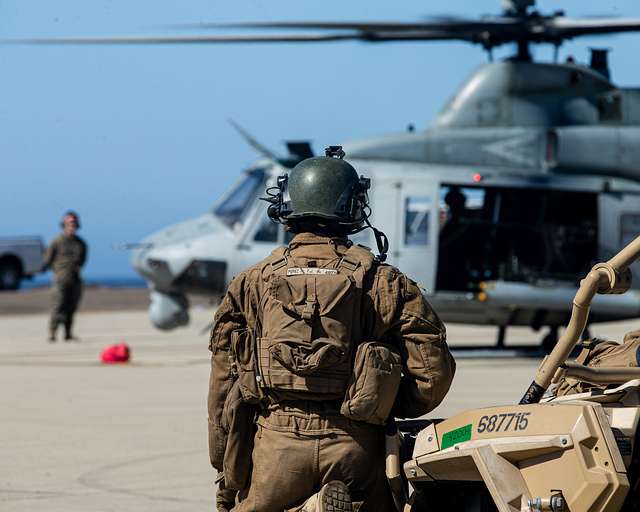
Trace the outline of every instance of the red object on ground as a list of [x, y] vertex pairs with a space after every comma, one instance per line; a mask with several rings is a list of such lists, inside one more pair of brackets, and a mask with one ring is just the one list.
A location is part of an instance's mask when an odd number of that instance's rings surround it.
[[129, 346], [125, 343], [120, 343], [118, 344], [110, 345], [105, 348], [101, 354], [101, 362], [109, 364], [125, 363], [129, 361], [130, 357], [130, 350]]

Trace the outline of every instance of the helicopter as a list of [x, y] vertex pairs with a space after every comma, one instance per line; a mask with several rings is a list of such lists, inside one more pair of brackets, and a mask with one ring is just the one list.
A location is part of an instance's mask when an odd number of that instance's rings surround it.
[[[606, 49], [592, 49], [590, 64], [557, 61], [558, 49], [564, 41], [582, 36], [640, 31], [640, 19], [608, 18], [569, 18], [561, 10], [547, 15], [534, 10], [536, 0], [503, 0], [501, 15], [476, 19], [447, 18], [415, 22], [281, 22], [230, 24], [196, 24], [198, 30], [228, 28], [285, 32], [238, 35], [203, 34], [171, 37], [100, 37], [27, 40], [37, 44], [196, 44], [361, 41], [370, 43], [457, 40], [479, 45], [489, 53], [489, 62], [480, 66], [447, 103], [429, 128], [343, 143], [347, 158], [359, 172], [371, 178], [371, 222], [389, 236], [388, 262], [399, 267], [423, 287], [426, 296], [445, 322], [498, 325], [497, 347], [503, 347], [509, 326], [549, 327], [541, 342], [549, 349], [557, 339], [559, 326], [565, 324], [571, 312], [567, 309], [580, 277], [597, 261], [606, 260], [640, 232], [640, 89], [617, 87], [611, 80]], [[171, 329], [188, 323], [189, 295], [221, 296], [232, 276], [287, 241], [287, 232], [266, 217], [266, 205], [259, 200], [266, 188], [312, 152], [309, 143], [290, 143], [288, 156], [277, 157], [245, 132], [242, 134], [263, 156], [246, 170], [235, 187], [204, 215], [169, 227], [142, 240], [132, 251], [130, 262], [151, 287], [150, 319], [157, 328]], [[640, 316], [640, 294], [637, 290], [622, 296], [603, 297], [592, 306], [592, 323]], [[551, 44], [556, 50], [553, 62], [535, 62], [529, 48], [535, 44]], [[514, 55], [494, 62], [492, 49], [508, 44], [516, 45]], [[375, 243], [367, 230], [354, 237], [355, 242], [370, 246]]]

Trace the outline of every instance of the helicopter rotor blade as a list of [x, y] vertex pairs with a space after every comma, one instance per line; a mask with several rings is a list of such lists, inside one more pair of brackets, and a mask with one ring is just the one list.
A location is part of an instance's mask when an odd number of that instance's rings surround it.
[[256, 35], [228, 35], [212, 36], [208, 35], [152, 37], [142, 36], [91, 37], [0, 39], [0, 44], [55, 45], [169, 45], [192, 44], [240, 43], [296, 43], [342, 41], [390, 42], [399, 41], [450, 40], [456, 39], [475, 42], [474, 34], [471, 32], [467, 34], [453, 34], [446, 31], [417, 31], [413, 32], [394, 31], [390, 32], [320, 34], [292, 34]]
[[260, 143], [260, 142], [241, 126], [236, 122], [232, 119], [228, 119], [228, 121], [231, 125], [240, 135], [247, 143], [250, 146], [265, 157], [273, 162], [278, 162], [279, 160], [277, 156], [265, 146]]
[[230, 23], [203, 23], [171, 25], [172, 28], [193, 29], [276, 29], [331, 30], [354, 31], [364, 33], [399, 32], [430, 32], [484, 30], [493, 27], [497, 28], [514, 24], [515, 19], [500, 17], [502, 18], [488, 18], [480, 20], [472, 20], [461, 18], [441, 18], [423, 22], [301, 22], [252, 22]]
[[[380, 42], [457, 40], [480, 44], [489, 49], [507, 43], [550, 43], [558, 46], [564, 40], [581, 36], [640, 31], [640, 18], [567, 18], [561, 11], [548, 16], [526, 11], [526, 7], [534, 4], [533, 0], [507, 0], [506, 4], [512, 6], [501, 16], [490, 16], [474, 20], [462, 18], [443, 18], [414, 22], [366, 22], [284, 21], [228, 23], [200, 23], [188, 25], [173, 25], [174, 28], [184, 28], [204, 30], [247, 29], [251, 30], [260, 29], [267, 31], [278, 29], [284, 33], [240, 34], [166, 36], [41, 38], [0, 40], [4, 44], [97, 45], [159, 45], [237, 43], [294, 43], [344, 41]], [[307, 33], [307, 29], [319, 32]], [[299, 32], [288, 33], [291, 29]]]
[[633, 32], [640, 31], [640, 18], [583, 18], [575, 19], [563, 17], [557, 17], [547, 21], [546, 26], [550, 32], [554, 32], [564, 39], [567, 39], [579, 36], [600, 35], [612, 33]]
[[354, 40], [360, 39], [357, 34], [283, 34], [281, 35], [245, 35], [241, 36], [229, 35], [159, 36], [130, 36], [102, 37], [69, 37], [1, 39], [0, 43], [5, 44], [52, 45], [160, 45], [187, 44], [230, 43], [259, 43], [282, 42], [308, 42]]
[[284, 29], [351, 30], [357, 32], [362, 40], [381, 40], [420, 39], [424, 40], [447, 39], [459, 39], [467, 41], [492, 41], [496, 44], [525, 40], [545, 42], [554, 42], [579, 36], [626, 32], [640, 31], [640, 19], [636, 18], [619, 19], [615, 18], [568, 18], [562, 15], [557, 14], [552, 16], [533, 16], [529, 17], [517, 16], [488, 17], [477, 20], [454, 18], [437, 19], [423, 22], [412, 23], [360, 22], [267, 22], [220, 24], [199, 24], [200, 28], [218, 29], [227, 28], [254, 29]]

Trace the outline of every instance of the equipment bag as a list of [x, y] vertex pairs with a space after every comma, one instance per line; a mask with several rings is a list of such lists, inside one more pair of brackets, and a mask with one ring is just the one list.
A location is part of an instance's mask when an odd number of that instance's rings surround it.
[[[576, 359], [578, 363], [591, 367], [640, 367], [640, 329], [625, 334], [622, 343], [597, 339], [587, 340], [581, 344], [583, 349]], [[586, 392], [595, 389], [603, 389], [608, 386], [604, 384], [593, 384], [580, 381], [574, 378], [562, 378], [559, 382], [556, 392], [557, 396]]]
[[281, 256], [275, 253], [262, 302], [262, 332], [258, 342], [258, 380], [265, 388], [292, 393], [311, 400], [339, 399], [343, 397], [351, 373], [354, 347], [358, 344], [362, 336], [360, 315], [364, 277], [373, 264], [373, 255], [367, 249], [353, 245], [332, 268], [299, 265], [287, 249], [282, 250]]
[[252, 455], [256, 428], [255, 418], [259, 406], [244, 401], [238, 380], [233, 385], [225, 401], [222, 418], [222, 425], [228, 436], [226, 442], [223, 463], [224, 480], [226, 488], [240, 491], [248, 485], [252, 468]]
[[395, 348], [387, 344], [376, 342], [367, 342], [359, 345], [356, 353], [353, 371], [341, 409], [341, 413], [347, 418], [379, 425], [384, 425], [390, 414], [400, 385], [402, 369], [401, 356]]
[[260, 379], [258, 372], [256, 338], [255, 333], [251, 328], [233, 330], [231, 337], [231, 350], [233, 366], [238, 379], [238, 387], [245, 402], [256, 403], [265, 397], [259, 384]]

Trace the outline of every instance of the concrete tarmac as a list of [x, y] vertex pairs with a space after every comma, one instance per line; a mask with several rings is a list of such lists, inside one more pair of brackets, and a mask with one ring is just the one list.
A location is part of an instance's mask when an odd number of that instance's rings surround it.
[[[78, 316], [77, 329], [81, 342], [45, 342], [47, 316], [39, 314], [0, 317], [0, 510], [4, 512], [35, 510], [75, 512], [98, 511], [209, 511], [214, 509], [214, 473], [209, 464], [207, 446], [206, 398], [209, 364], [206, 327], [213, 312], [203, 309], [192, 311], [191, 326], [168, 333], [153, 329], [143, 311], [82, 313]], [[456, 379], [448, 397], [430, 416], [445, 417], [471, 407], [516, 403], [532, 379], [538, 359], [508, 359], [459, 358]], [[494, 342], [494, 328], [450, 325], [448, 330], [451, 346]], [[132, 361], [129, 365], [113, 366], [99, 364], [99, 353], [108, 344], [126, 341], [132, 348]], [[634, 329], [634, 322], [596, 326], [593, 333], [619, 340], [625, 332]], [[532, 342], [541, 336], [525, 330], [509, 331], [508, 342]]]

